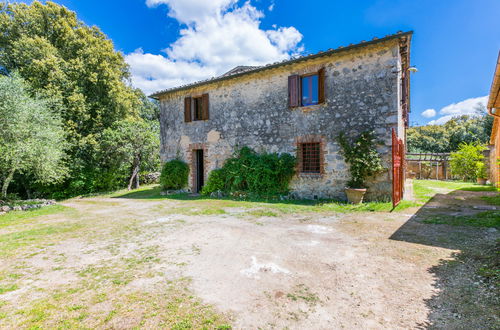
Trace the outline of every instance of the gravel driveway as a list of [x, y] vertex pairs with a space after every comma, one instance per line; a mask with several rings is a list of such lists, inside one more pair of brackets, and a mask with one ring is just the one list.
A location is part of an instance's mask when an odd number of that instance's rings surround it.
[[[229, 325], [239, 329], [273, 328], [308, 329], [404, 329], [431, 326], [437, 317], [429, 302], [441, 292], [435, 274], [429, 270], [451, 256], [458, 250], [436, 244], [421, 244], [411, 232], [400, 232], [418, 209], [410, 209], [400, 212], [364, 212], [342, 213], [309, 211], [286, 213], [252, 204], [232, 202], [203, 202], [175, 200], [155, 200], [97, 197], [71, 200], [64, 203], [65, 210], [0, 228], [0, 237], [49, 228], [60, 228], [43, 236], [35, 236], [1, 256], [0, 282], [0, 327], [67, 326], [114, 328], [152, 327], [193, 328], [223, 328]], [[481, 229], [474, 235], [483, 235]]]

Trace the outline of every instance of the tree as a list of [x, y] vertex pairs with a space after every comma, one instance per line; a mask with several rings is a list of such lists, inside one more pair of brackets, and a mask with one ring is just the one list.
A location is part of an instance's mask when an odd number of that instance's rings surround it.
[[478, 169], [481, 165], [484, 158], [483, 151], [486, 149], [483, 145], [475, 143], [462, 143], [459, 147], [458, 151], [451, 153], [450, 158], [450, 165], [452, 173], [461, 177], [465, 181], [472, 181], [476, 179]]
[[122, 54], [114, 50], [113, 43], [96, 27], [90, 27], [78, 20], [75, 13], [62, 6], [49, 1], [43, 4], [36, 0], [29, 5], [22, 3], [13, 3], [0, 5], [0, 71], [7, 73], [17, 70], [27, 83], [31, 91], [51, 99], [53, 109], [59, 112], [70, 148], [69, 152], [70, 176], [65, 184], [52, 188], [72, 194], [92, 191], [102, 184], [95, 181], [99, 178], [98, 157], [101, 133], [124, 118], [139, 118], [139, 111], [144, 105], [143, 94], [130, 87], [129, 80], [129, 69]]
[[409, 152], [418, 152], [441, 153], [456, 151], [462, 143], [473, 143], [488, 144], [492, 128], [493, 121], [493, 117], [488, 115], [484, 104], [478, 104], [475, 108], [475, 115], [467, 115], [457, 116], [451, 119], [442, 125], [428, 125], [417, 127], [412, 127], [407, 130], [407, 143]]
[[102, 135], [101, 153], [100, 153], [102, 162], [101, 167], [105, 169], [104, 173], [113, 174], [109, 177], [119, 180], [123, 177], [128, 177], [128, 189], [139, 188], [139, 176], [140, 170], [156, 170], [159, 166], [159, 136], [156, 129], [147, 122], [141, 119], [127, 119], [116, 123], [112, 128], [105, 129]]
[[411, 152], [427, 152], [440, 153], [449, 152], [450, 148], [449, 143], [448, 133], [446, 129], [443, 125], [429, 125], [425, 126], [408, 128], [407, 133], [407, 140], [408, 150]]
[[1, 194], [3, 198], [7, 197], [8, 188], [13, 179], [16, 172], [30, 174], [37, 182], [52, 183], [62, 179], [66, 173], [66, 168], [63, 161], [65, 156], [64, 150], [65, 146], [65, 138], [59, 115], [50, 110], [50, 102], [39, 97], [31, 97], [28, 93], [26, 85], [16, 72], [11, 77], [5, 76], [0, 76], [0, 132], [0, 171], [2, 182]]

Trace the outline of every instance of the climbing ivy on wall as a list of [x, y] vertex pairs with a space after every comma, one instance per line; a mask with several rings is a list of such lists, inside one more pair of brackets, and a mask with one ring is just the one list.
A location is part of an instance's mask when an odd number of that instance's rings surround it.
[[213, 170], [209, 175], [207, 182], [202, 191], [202, 194], [207, 195], [219, 191], [226, 193], [245, 192], [265, 197], [274, 195], [287, 193], [289, 189], [289, 183], [295, 173], [296, 160], [294, 156], [286, 153], [281, 154], [275, 153], [258, 153], [248, 147], [244, 147], [236, 151], [232, 158], [227, 159], [224, 165], [221, 169]]

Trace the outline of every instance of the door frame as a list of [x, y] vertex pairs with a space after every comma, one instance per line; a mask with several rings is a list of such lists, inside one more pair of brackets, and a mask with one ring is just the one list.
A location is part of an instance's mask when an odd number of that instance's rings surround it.
[[194, 180], [193, 185], [195, 189], [194, 190], [195, 193], [200, 193], [200, 192], [203, 187], [205, 183], [205, 150], [203, 149], [194, 149], [193, 151], [194, 167]]
[[193, 194], [199, 192], [197, 178], [197, 150], [203, 150], [203, 167], [202, 171], [203, 177], [203, 182], [206, 183], [207, 177], [207, 170], [209, 166], [208, 151], [208, 143], [193, 143], [189, 144], [187, 150], [186, 149], [188, 163], [190, 167], [190, 189]]

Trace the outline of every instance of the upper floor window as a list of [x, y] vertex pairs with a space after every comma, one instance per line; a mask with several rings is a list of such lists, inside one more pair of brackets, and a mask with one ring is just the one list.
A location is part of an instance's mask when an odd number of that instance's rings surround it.
[[288, 77], [288, 91], [289, 107], [296, 107], [320, 104], [325, 102], [325, 69], [321, 68], [319, 71], [303, 75], [292, 75]]
[[184, 121], [187, 122], [205, 120], [209, 119], [209, 94], [204, 94], [199, 97], [186, 97], [184, 101]]
[[193, 100], [193, 111], [194, 117], [193, 115], [193, 120], [197, 121], [198, 120], [203, 120], [203, 108], [202, 97], [194, 97]]
[[301, 105], [303, 106], [314, 105], [319, 103], [318, 92], [318, 74], [311, 74], [313, 75], [301, 76]]

